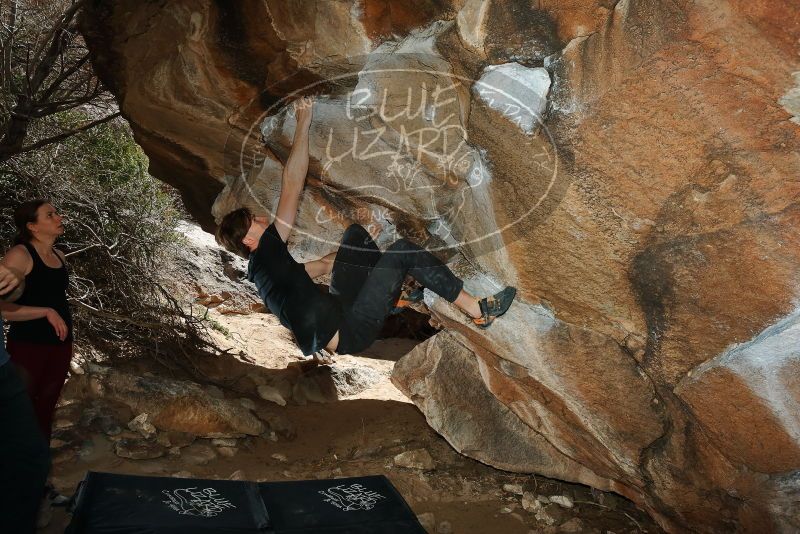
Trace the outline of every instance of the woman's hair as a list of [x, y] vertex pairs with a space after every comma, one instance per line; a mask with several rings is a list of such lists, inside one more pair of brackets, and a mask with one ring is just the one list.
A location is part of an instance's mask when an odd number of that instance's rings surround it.
[[14, 244], [21, 244], [30, 242], [34, 237], [27, 225], [30, 223], [36, 223], [38, 218], [38, 209], [43, 205], [50, 202], [45, 199], [34, 199], [22, 203], [14, 210], [14, 222], [17, 229], [17, 233], [14, 239]]
[[227, 214], [222, 220], [216, 232], [216, 241], [227, 250], [247, 259], [251, 251], [242, 241], [248, 232], [253, 220], [253, 214], [247, 207], [238, 209]]

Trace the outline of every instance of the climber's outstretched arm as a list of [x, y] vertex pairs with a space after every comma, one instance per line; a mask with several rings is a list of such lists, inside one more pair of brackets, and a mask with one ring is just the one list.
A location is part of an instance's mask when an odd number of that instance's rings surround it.
[[294, 224], [296, 217], [307, 174], [309, 161], [309, 129], [312, 117], [313, 99], [306, 97], [296, 100], [293, 104], [297, 121], [295, 133], [290, 153], [283, 171], [280, 197], [274, 222], [276, 229], [282, 240], [286, 242]]

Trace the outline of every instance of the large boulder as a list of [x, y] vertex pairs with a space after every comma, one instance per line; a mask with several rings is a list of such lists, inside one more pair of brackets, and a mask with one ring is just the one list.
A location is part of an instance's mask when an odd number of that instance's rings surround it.
[[427, 293], [426, 305], [446, 330], [425, 342], [398, 364], [392, 380], [416, 402], [436, 430], [461, 452], [510, 471], [537, 472], [616, 491], [645, 506], [667, 530], [786, 532], [800, 529], [800, 448], [796, 328], [800, 273], [800, 175], [797, 77], [800, 16], [794, 1], [583, 0], [537, 3], [517, 0], [428, 0], [410, 5], [399, 0], [313, 2], [268, 0], [238, 3], [180, 0], [162, 4], [125, 0], [91, 3], [82, 20], [95, 68], [115, 93], [151, 163], [151, 173], [179, 188], [192, 214], [210, 231], [226, 212], [244, 204], [265, 215], [273, 209], [295, 125], [288, 101], [299, 93], [319, 94], [311, 129], [311, 167], [291, 251], [302, 259], [332, 251], [345, 226], [355, 221], [381, 231], [381, 245], [403, 235], [415, 239], [448, 261], [472, 293], [484, 295], [510, 283], [519, 288], [517, 304], [487, 332], [474, 328], [450, 305]]
[[203, 437], [239, 437], [245, 435], [259, 435], [265, 431], [265, 426], [252, 412], [237, 401], [216, 397], [196, 383], [146, 375], [141, 376], [107, 367], [93, 365], [88, 373], [79, 377], [89, 395], [98, 398], [109, 398], [127, 405], [136, 413], [146, 413], [150, 422], [159, 430], [183, 432]]

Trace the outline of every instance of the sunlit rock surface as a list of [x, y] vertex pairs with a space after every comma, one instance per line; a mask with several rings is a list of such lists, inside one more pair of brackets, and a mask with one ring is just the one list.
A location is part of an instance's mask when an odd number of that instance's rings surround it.
[[[616, 491], [637, 501], [668, 530], [790, 532], [800, 529], [800, 456], [797, 307], [800, 296], [800, 171], [797, 84], [800, 13], [794, 1], [591, 0], [526, 2], [511, 0], [342, 1], [338, 2], [258, 1], [237, 3], [181, 0], [159, 4], [123, 0], [113, 3], [93, 2], [82, 23], [96, 69], [113, 89], [158, 177], [178, 187], [194, 216], [210, 231], [226, 212], [244, 204], [263, 214], [271, 213], [295, 127], [288, 103], [297, 94], [318, 94], [311, 134], [311, 168], [291, 251], [306, 259], [332, 251], [345, 226], [355, 221], [380, 231], [383, 246], [400, 235], [413, 238], [446, 259], [474, 294], [486, 295], [509, 283], [519, 287], [518, 303], [487, 332], [472, 328], [457, 311], [428, 292], [425, 303], [445, 328], [397, 364], [393, 379], [418, 405], [435, 429], [461, 452], [504, 469], [541, 473]], [[479, 91], [488, 84], [507, 101]]]

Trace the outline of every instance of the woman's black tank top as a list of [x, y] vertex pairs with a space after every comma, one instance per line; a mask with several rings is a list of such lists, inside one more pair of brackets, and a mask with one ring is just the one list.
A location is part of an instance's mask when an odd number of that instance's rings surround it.
[[25, 285], [24, 292], [15, 303], [21, 305], [53, 308], [62, 317], [68, 328], [68, 334], [64, 342], [60, 341], [53, 328], [46, 318], [25, 321], [10, 321], [9, 340], [40, 344], [58, 344], [71, 342], [73, 338], [73, 329], [71, 312], [67, 300], [66, 292], [69, 284], [69, 274], [66, 266], [62, 261], [60, 267], [52, 268], [45, 265], [35, 248], [29, 243], [24, 243], [33, 261], [33, 268], [25, 278]]

